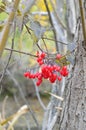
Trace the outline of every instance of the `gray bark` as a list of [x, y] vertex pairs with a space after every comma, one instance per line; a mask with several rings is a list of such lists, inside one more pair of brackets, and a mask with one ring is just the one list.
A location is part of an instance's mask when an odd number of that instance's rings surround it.
[[83, 46], [83, 43], [82, 32], [80, 29], [79, 37], [78, 46], [76, 54], [76, 62], [74, 67], [72, 68], [71, 73], [71, 77], [68, 81], [65, 88], [64, 97], [65, 100], [63, 106], [63, 110], [61, 114], [60, 125], [60, 126], [59, 130], [85, 130], [86, 128], [86, 51]]

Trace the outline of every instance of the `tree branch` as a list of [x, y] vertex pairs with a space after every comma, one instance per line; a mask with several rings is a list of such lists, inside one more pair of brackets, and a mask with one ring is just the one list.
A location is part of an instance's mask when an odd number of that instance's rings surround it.
[[[9, 64], [10, 60], [12, 56], [12, 50], [10, 52], [10, 53], [7, 64], [6, 65], [3, 71], [2, 75], [0, 79], [0, 86], [2, 83], [3, 79], [6, 72], [6, 70]], [[13, 49], [14, 43], [14, 37], [12, 40], [12, 44], [11, 49], [12, 49]]]
[[[57, 38], [56, 37], [56, 33], [55, 28], [53, 24], [52, 18], [48, 5], [47, 0], [44, 0], [45, 5], [48, 13], [50, 24], [51, 22], [51, 26], [55, 29], [53, 31], [55, 40], [55, 42]], [[56, 48], [57, 50], [59, 49], [57, 48]]]
[[85, 43], [86, 45], [86, 27], [85, 24], [86, 26], [85, 22], [85, 18], [84, 15], [85, 17], [84, 12], [82, 1], [83, 0], [79, 0], [79, 4], [81, 16], [82, 24], [83, 35]]
[[0, 45], [0, 57], [1, 57], [5, 47], [9, 34], [13, 20], [14, 20], [14, 17], [19, 4], [20, 0], [15, 0], [14, 3], [13, 8], [8, 18], [8, 20], [4, 28], [4, 30], [3, 34], [1, 38]]
[[23, 54], [35, 57], [37, 57], [37, 56], [30, 53], [25, 52], [16, 50], [15, 49], [5, 48], [5, 50], [11, 51]]

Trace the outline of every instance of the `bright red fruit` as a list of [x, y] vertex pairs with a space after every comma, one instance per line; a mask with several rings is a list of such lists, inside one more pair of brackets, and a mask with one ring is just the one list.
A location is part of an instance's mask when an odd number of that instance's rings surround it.
[[37, 62], [43, 61], [42, 60], [42, 58], [40, 56], [38, 59], [37, 57]]
[[24, 75], [24, 77], [29, 77], [30, 73], [31, 72], [25, 72]]
[[57, 79], [57, 75], [56, 74], [52, 74], [52, 75], [49, 79], [51, 83], [54, 83], [56, 80]]
[[45, 58], [46, 55], [43, 51], [40, 56], [42, 57], [40, 58]]
[[41, 80], [42, 80], [42, 76], [41, 72], [38, 76], [38, 79]]
[[[60, 67], [60, 66], [55, 63], [55, 65], [52, 59], [46, 58], [47, 53], [46, 55], [45, 52], [43, 52], [39, 53], [38, 50], [36, 56], [37, 54], [37, 61], [40, 67], [40, 73], [39, 71], [34, 74], [30, 72], [28, 72], [24, 73], [24, 77], [32, 79], [36, 78], [37, 80], [36, 85], [39, 86], [41, 85], [39, 84], [41, 84], [43, 79], [47, 79], [52, 83], [54, 83], [56, 80], [61, 81], [62, 79], [62, 77], [64, 77], [68, 76], [69, 72], [68, 71], [67, 66]], [[63, 56], [61, 54], [57, 54], [56, 57], [57, 60], [61, 60], [59, 59]]]
[[36, 83], [37, 87], [38, 85], [39, 87], [42, 82], [42, 80], [38, 80]]
[[55, 70], [58, 72], [60, 71], [61, 67], [59, 66], [57, 66]]
[[44, 62], [42, 61], [40, 61], [39, 64], [40, 65], [44, 64]]
[[57, 58], [58, 60], [63, 56], [61, 54], [57, 54], [56, 56], [56, 60]]
[[63, 66], [60, 72], [61, 75], [65, 77], [68, 76], [69, 73], [67, 69], [67, 66]]
[[61, 76], [57, 76], [58, 81], [61, 81], [62, 79], [62, 77]]

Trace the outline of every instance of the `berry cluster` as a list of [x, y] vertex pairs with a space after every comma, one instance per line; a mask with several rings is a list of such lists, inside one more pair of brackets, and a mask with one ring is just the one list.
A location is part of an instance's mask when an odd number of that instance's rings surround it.
[[[35, 72], [37, 73], [33, 74], [30, 72], [28, 72], [24, 73], [24, 76], [28, 78], [33, 78], [31, 79], [37, 78], [37, 80], [36, 85], [39, 86], [40, 86], [41, 82], [42, 84], [43, 79], [47, 79], [52, 83], [54, 83], [56, 80], [61, 81], [62, 79], [62, 75], [64, 77], [68, 76], [68, 73], [67, 66], [62, 66], [62, 67], [54, 63], [55, 64], [49, 64], [49, 58], [47, 62], [46, 60], [46, 55], [43, 51], [42, 53], [37, 52], [37, 61], [40, 66], [40, 72]], [[59, 54], [57, 54], [56, 56], [56, 60], [57, 58], [59, 61], [62, 56]]]
[[37, 53], [37, 57], [38, 55], [37, 61], [39, 64], [40, 65], [44, 64], [44, 59], [46, 55], [43, 51], [41, 54], [38, 52]]

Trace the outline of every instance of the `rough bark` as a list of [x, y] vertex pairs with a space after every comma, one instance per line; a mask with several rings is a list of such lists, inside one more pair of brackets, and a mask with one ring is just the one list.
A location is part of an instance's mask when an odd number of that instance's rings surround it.
[[76, 62], [74, 67], [72, 68], [71, 77], [72, 78], [68, 79], [68, 82], [67, 82], [64, 94], [64, 98], [65, 100], [63, 106], [63, 110], [61, 114], [60, 126], [59, 130], [85, 130], [86, 128], [86, 51], [83, 46], [82, 37], [82, 31], [80, 31], [79, 38], [78, 46], [76, 54]]

